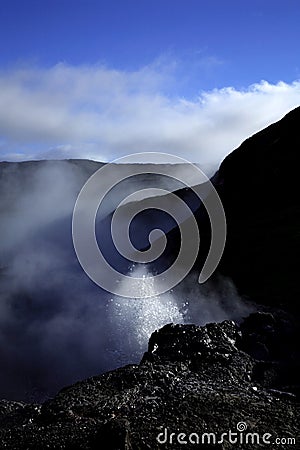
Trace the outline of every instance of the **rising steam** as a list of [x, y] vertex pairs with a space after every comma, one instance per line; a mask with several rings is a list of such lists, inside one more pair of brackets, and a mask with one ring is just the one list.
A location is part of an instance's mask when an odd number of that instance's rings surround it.
[[[140, 289], [149, 292], [151, 297], [143, 299], [126, 299], [110, 295], [91, 282], [79, 265], [72, 245], [71, 224], [72, 212], [76, 198], [83, 184], [100, 165], [87, 161], [49, 161], [18, 164], [0, 164], [0, 235], [0, 397], [18, 400], [42, 400], [53, 394], [59, 389], [80, 379], [115, 368], [126, 362], [138, 362], [146, 349], [149, 336], [156, 329], [169, 322], [182, 323], [192, 322], [200, 324], [205, 322], [240, 317], [246, 313], [246, 308], [227, 280], [213, 280], [200, 287], [195, 274], [191, 274], [174, 290], [158, 297], [151, 295], [157, 288], [144, 265], [128, 266], [129, 273], [140, 278]], [[111, 211], [114, 198], [107, 206], [100, 220]], [[129, 192], [132, 186], [128, 185], [125, 190]], [[146, 183], [144, 178], [139, 183]]]

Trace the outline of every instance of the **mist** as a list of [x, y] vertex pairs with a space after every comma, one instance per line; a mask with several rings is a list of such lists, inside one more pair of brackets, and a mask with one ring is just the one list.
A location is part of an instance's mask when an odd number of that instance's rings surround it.
[[188, 158], [193, 162], [201, 163], [209, 175], [213, 174], [221, 160], [249, 136], [277, 120], [300, 103], [300, 80], [289, 83], [283, 81], [273, 84], [265, 80], [257, 79], [256, 83], [242, 88], [227, 86], [207, 91], [203, 90], [201, 78], [191, 86], [192, 92], [187, 98], [178, 94], [182, 76], [171, 70], [177, 66], [176, 61], [162, 60], [158, 65], [157, 61], [132, 71], [123, 71], [97, 65], [74, 66], [62, 63], [46, 68], [27, 65], [0, 72], [0, 134], [0, 160], [17, 161], [37, 159], [52, 159], [85, 158], [100, 161], [110, 161], [126, 154], [144, 151], [165, 152]]
[[[0, 230], [0, 346], [1, 352], [0, 397], [16, 400], [43, 401], [63, 387], [81, 379], [113, 369], [127, 363], [138, 363], [147, 347], [148, 339], [153, 331], [169, 322], [202, 324], [212, 321], [219, 321], [229, 318], [238, 320], [252, 309], [239, 297], [230, 281], [219, 277], [201, 286], [197, 283], [197, 274], [193, 273], [174, 289], [158, 297], [151, 294], [155, 289], [152, 275], [144, 265], [125, 264], [124, 271], [140, 278], [140, 289], [148, 291], [149, 299], [126, 299], [112, 295], [95, 285], [82, 270], [73, 248], [71, 228], [72, 214], [77, 195], [87, 179], [101, 164], [74, 160], [0, 164], [0, 209], [1, 213]], [[143, 186], [157, 186], [158, 177], [145, 177], [129, 181], [111, 192], [99, 215], [100, 241], [110, 215], [120, 200], [120, 193], [125, 196]], [[160, 184], [171, 191], [181, 186], [163, 177]], [[169, 167], [174, 176], [179, 167]], [[125, 167], [115, 167], [121, 172]]]
[[140, 290], [150, 297], [139, 299], [128, 299], [115, 296], [111, 298], [108, 304], [109, 318], [112, 328], [116, 331], [111, 341], [113, 353], [122, 364], [135, 363], [139, 362], [143, 353], [147, 350], [148, 341], [152, 332], [168, 323], [203, 325], [210, 322], [220, 322], [224, 320], [234, 320], [238, 323], [245, 317], [255, 310], [253, 304], [239, 296], [234, 285], [229, 279], [219, 275], [202, 285], [198, 283], [198, 273], [192, 272], [177, 286], [166, 293], [158, 296], [153, 295], [157, 289], [155, 278], [143, 265], [133, 265], [130, 271], [132, 277], [139, 277]]

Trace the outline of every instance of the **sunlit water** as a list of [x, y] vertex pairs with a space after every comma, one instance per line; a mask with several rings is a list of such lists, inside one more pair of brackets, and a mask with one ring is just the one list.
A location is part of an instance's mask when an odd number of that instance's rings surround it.
[[[141, 278], [133, 283], [138, 283], [139, 287], [140, 293], [146, 297], [140, 299], [134, 298], [130, 299], [116, 296], [111, 299], [108, 306], [109, 310], [109, 315], [113, 324], [114, 334], [112, 341], [121, 363], [132, 362], [138, 362], [143, 352], [147, 350], [147, 346], [150, 335], [156, 330], [168, 323], [185, 323], [186, 307], [185, 302], [177, 302], [171, 291], [167, 293], [157, 296], [153, 294], [158, 291], [155, 287], [156, 281], [146, 270], [143, 266], [132, 266], [130, 274], [133, 277]], [[126, 282], [131, 283], [131, 281]]]
[[129, 274], [134, 278], [139, 278], [138, 281], [125, 280], [126, 283], [138, 283], [140, 293], [146, 297], [141, 299], [134, 298], [130, 299], [116, 296], [110, 299], [108, 306], [108, 314], [111, 332], [110, 343], [108, 351], [117, 366], [123, 364], [139, 362], [143, 354], [147, 349], [148, 340], [153, 332], [168, 323], [182, 324], [187, 323], [194, 323], [198, 325], [203, 325], [209, 322], [220, 322], [227, 319], [239, 320], [249, 314], [253, 308], [238, 296], [232, 283], [228, 280], [223, 278], [201, 285], [197, 281], [197, 274], [188, 278], [186, 283], [178, 289], [156, 296], [157, 289], [156, 280], [143, 265], [133, 265]]

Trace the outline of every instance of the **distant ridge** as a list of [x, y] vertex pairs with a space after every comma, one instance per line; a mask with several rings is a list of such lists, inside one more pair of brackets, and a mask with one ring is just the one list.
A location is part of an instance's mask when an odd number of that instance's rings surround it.
[[300, 286], [299, 281], [300, 224], [299, 183], [300, 155], [300, 106], [280, 120], [251, 137], [224, 159], [215, 177], [215, 183], [223, 202], [228, 224], [227, 244], [220, 268], [223, 273], [231, 276], [241, 292], [262, 303], [275, 304], [294, 309], [299, 309]]

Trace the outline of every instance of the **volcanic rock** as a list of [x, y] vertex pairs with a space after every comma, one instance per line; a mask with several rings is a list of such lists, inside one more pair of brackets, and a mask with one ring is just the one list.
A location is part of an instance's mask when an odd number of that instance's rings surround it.
[[[268, 432], [273, 443], [276, 437], [299, 439], [299, 405], [294, 396], [285, 395], [278, 390], [265, 388], [255, 377], [258, 365], [262, 363], [239, 348], [247, 345], [251, 322], [273, 323], [271, 316], [256, 316], [245, 321], [245, 342], [241, 330], [234, 322], [226, 321], [219, 324], [212, 323], [203, 327], [169, 324], [152, 334], [148, 349], [139, 365], [130, 365], [77, 383], [59, 392], [54, 398], [47, 401], [40, 407], [20, 404], [6, 404], [2, 402], [1, 409], [2, 413], [0, 437], [3, 449], [119, 449], [136, 450], [141, 449], [182, 448], [181, 439], [187, 440], [184, 449], [197, 448], [194, 441], [204, 442], [199, 448], [233, 449], [240, 448], [225, 437], [221, 443], [221, 433], [235, 433], [239, 440], [246, 437], [246, 433], [258, 433], [261, 439]], [[260, 448], [256, 441], [246, 445], [250, 450]], [[280, 445], [275, 448], [288, 448]]]

